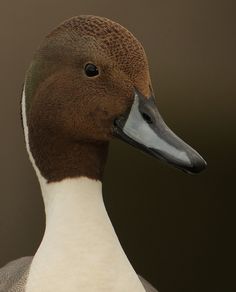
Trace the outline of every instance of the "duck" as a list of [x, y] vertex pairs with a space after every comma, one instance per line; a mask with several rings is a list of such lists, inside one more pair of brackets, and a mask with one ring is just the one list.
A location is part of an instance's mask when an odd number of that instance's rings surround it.
[[21, 105], [21, 114], [26, 147], [30, 160], [38, 178], [45, 207], [46, 225], [42, 240], [34, 256], [28, 256], [12, 261], [0, 269], [0, 292], [31, 292], [154, 292], [158, 291], [150, 283], [136, 273], [122, 247], [104, 205], [102, 190], [104, 172], [110, 141], [117, 138], [150, 155], [154, 158], [162, 160], [188, 173], [197, 173], [206, 168], [206, 162], [197, 152], [170, 130], [159, 113], [151, 81], [146, 53], [143, 47], [134, 35], [121, 25], [104, 17], [89, 15], [82, 15], [68, 19], [55, 28], [46, 36], [37, 50], [27, 71], [24, 82]]

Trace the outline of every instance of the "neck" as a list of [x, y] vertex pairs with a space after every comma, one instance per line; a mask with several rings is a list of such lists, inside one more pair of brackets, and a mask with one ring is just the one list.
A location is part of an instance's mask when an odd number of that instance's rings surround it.
[[40, 174], [44, 172], [37, 167], [40, 163], [35, 160], [30, 149], [29, 132], [27, 124], [25, 105], [25, 95], [23, 92], [22, 105], [22, 116], [26, 145], [30, 159], [39, 179], [40, 184], [45, 205], [46, 221], [46, 227], [44, 236], [31, 264], [25, 291], [28, 292], [63, 292], [67, 291], [74, 292], [111, 292], [131, 292], [129, 291], [141, 292], [145, 291], [136, 274], [123, 251], [109, 218], [104, 205], [102, 195], [102, 186], [100, 181], [90, 178], [82, 177], [77, 174], [77, 178], [69, 178], [60, 180], [60, 182], [49, 182]]
[[104, 205], [102, 195], [102, 187], [101, 182], [83, 177], [80, 178], [66, 179], [60, 182], [52, 183], [47, 183], [41, 179], [41, 187], [45, 205], [46, 217], [46, 227], [44, 237], [32, 263], [26, 288], [26, 292], [36, 292], [40, 291], [49, 292], [55, 291], [59, 292], [64, 291], [76, 292], [81, 291], [85, 292], [110, 291], [118, 292], [133, 291], [143, 292], [144, 289], [131, 265], [128, 260], [120, 244], [109, 218]]

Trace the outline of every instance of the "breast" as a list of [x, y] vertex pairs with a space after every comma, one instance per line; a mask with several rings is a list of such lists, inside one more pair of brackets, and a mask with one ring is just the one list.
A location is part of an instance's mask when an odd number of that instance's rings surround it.
[[32, 260], [33, 257], [28, 256], [30, 257], [23, 257], [16, 260], [10, 262], [0, 269], [0, 292], [24, 292], [30, 267]]

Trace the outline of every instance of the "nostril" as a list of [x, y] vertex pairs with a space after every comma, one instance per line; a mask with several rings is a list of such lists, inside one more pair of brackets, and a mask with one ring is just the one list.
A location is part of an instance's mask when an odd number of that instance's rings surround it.
[[141, 114], [143, 118], [148, 124], [152, 124], [153, 123], [152, 119], [149, 115], [145, 113], [141, 113]]

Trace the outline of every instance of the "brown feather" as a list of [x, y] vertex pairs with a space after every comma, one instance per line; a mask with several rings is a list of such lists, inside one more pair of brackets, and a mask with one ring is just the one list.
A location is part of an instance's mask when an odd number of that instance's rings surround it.
[[[105, 165], [109, 142], [113, 137], [113, 123], [116, 118], [129, 110], [133, 101], [135, 87], [146, 96], [150, 96], [150, 80], [147, 59], [141, 44], [130, 32], [120, 25], [108, 19], [94, 16], [79, 16], [66, 21], [48, 35], [37, 51], [26, 76], [26, 110], [29, 132], [29, 139], [30, 149], [41, 173], [49, 182], [62, 180], [67, 177], [86, 176], [90, 178], [102, 180], [103, 171]], [[93, 63], [98, 67], [100, 74], [96, 77], [87, 77], [83, 70], [86, 63]]]

